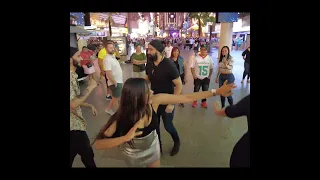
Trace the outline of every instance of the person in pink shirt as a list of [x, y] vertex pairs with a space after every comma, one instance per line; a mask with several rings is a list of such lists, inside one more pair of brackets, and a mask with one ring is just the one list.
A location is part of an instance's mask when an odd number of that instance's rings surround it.
[[95, 54], [94, 56], [95, 52], [91, 50], [90, 50], [85, 46], [84, 45], [80, 54], [81, 58], [82, 56], [81, 66], [83, 67], [85, 74], [88, 74], [89, 80], [91, 79], [95, 79], [94, 76], [95, 70], [93, 61]]

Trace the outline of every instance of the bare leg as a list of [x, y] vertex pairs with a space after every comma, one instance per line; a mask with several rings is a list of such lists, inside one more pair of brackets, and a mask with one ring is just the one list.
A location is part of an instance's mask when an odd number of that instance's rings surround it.
[[109, 87], [107, 85], [107, 95], [111, 94], [111, 91]]
[[149, 168], [161, 167], [160, 166], [160, 159], [156, 161], [147, 166]]
[[112, 97], [112, 98], [109, 103], [109, 104], [106, 109], [106, 110], [110, 110], [113, 106], [115, 100], [116, 99]]
[[97, 72], [96, 70], [96, 72], [92, 74], [94, 80], [98, 83], [99, 83], [99, 77], [100, 79], [99, 75], [100, 76]]
[[98, 83], [96, 84], [99, 85], [99, 81], [97, 81], [97, 78], [96, 78], [94, 73], [87, 76], [89, 76], [89, 82], [90, 80], [94, 80]]
[[[103, 89], [107, 96], [110, 96], [111, 92], [110, 88], [108, 87], [107, 83], [101, 82], [100, 82], [102, 85]], [[101, 81], [105, 81], [105, 79], [102, 75], [102, 77], [99, 78], [101, 78], [100, 81], [103, 80]]]
[[119, 106], [119, 98], [116, 98], [112, 97], [113, 101], [114, 99], [113, 106], [113, 107], [116, 112]]

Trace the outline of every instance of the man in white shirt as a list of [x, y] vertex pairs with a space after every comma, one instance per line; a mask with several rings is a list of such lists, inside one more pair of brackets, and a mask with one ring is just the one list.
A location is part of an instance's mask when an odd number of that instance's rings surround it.
[[[200, 49], [200, 54], [194, 58], [193, 62], [191, 64], [191, 70], [194, 80], [194, 92], [199, 92], [200, 88], [201, 87], [202, 87], [202, 91], [208, 91], [211, 77], [213, 72], [213, 62], [210, 56], [209, 56], [207, 52], [207, 48], [204, 44]], [[207, 108], [207, 106], [206, 99], [202, 99], [202, 101], [201, 105], [203, 108]], [[192, 107], [196, 108], [197, 104], [197, 101], [192, 102]]]
[[164, 50], [165, 52], [165, 56], [166, 58], [170, 58], [171, 56], [172, 48], [174, 47], [171, 46], [171, 42], [169, 41], [168, 40], [167, 45]]
[[112, 92], [112, 99], [109, 104], [105, 111], [109, 114], [113, 116], [114, 112], [112, 109], [112, 106], [116, 112], [117, 108], [118, 110], [120, 96], [121, 96], [123, 81], [123, 76], [121, 67], [118, 61], [114, 55], [115, 49], [114, 50], [114, 45], [112, 41], [108, 41], [106, 46], [107, 54], [104, 59], [104, 71], [105, 71], [108, 78], [108, 85]]

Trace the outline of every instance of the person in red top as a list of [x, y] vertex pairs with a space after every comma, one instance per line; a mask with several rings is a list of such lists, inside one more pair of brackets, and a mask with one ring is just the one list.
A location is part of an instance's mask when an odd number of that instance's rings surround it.
[[95, 71], [94, 64], [92, 61], [94, 58], [95, 60], [94, 56], [95, 52], [91, 50], [90, 50], [85, 46], [84, 45], [80, 54], [80, 56], [81, 56], [83, 60], [81, 62], [81, 66], [83, 67], [85, 74], [88, 74], [89, 80], [91, 79], [95, 79], [94, 76]]

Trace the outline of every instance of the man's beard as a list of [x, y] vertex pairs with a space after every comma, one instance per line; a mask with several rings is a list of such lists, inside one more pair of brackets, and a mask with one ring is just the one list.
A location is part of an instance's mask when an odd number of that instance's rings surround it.
[[155, 61], [159, 58], [158, 57], [156, 53], [154, 55], [148, 54], [148, 60]]
[[112, 55], [114, 54], [114, 51], [108, 52], [111, 56]]

